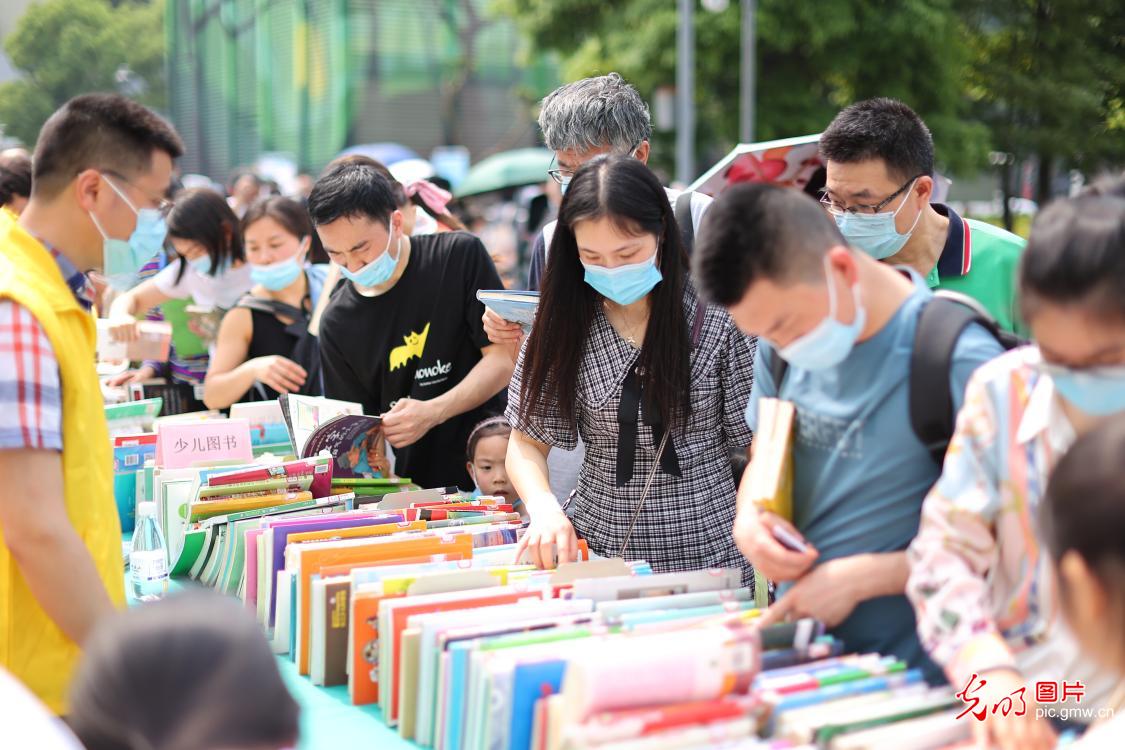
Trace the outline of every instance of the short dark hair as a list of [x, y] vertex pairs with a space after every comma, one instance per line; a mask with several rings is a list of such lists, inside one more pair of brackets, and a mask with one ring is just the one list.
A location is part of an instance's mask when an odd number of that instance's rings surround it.
[[821, 272], [822, 258], [833, 246], [848, 245], [834, 223], [815, 200], [800, 191], [761, 183], [735, 185], [724, 191], [712, 204], [704, 218], [693, 255], [693, 274], [700, 293], [711, 302], [727, 307], [737, 304], [756, 280], [763, 278], [780, 281], [817, 277]]
[[88, 94], [72, 98], [49, 118], [40, 132], [33, 161], [33, 191], [48, 197], [54, 197], [81, 172], [89, 168], [118, 172], [127, 178], [145, 173], [152, 167], [152, 151], [165, 151], [173, 160], [182, 156], [184, 148], [180, 137], [170, 124], [151, 110], [119, 94]]
[[258, 200], [248, 208], [241, 221], [240, 229], [244, 245], [246, 230], [254, 223], [264, 218], [270, 218], [279, 224], [289, 233], [298, 238], [310, 237], [310, 245], [306, 260], [313, 263], [322, 263], [328, 260], [318, 235], [313, 228], [306, 208], [299, 201], [279, 196], [270, 196]]
[[[1125, 452], [1125, 415], [1120, 414], [1110, 418], [1077, 440], [1052, 472], [1039, 513], [1039, 519], [1050, 555], [1056, 563], [1069, 551], [1075, 551], [1112, 594], [1112, 605], [1118, 619], [1118, 633], [1125, 622], [1125, 473], [1121, 459]], [[1120, 649], [1125, 643], [1113, 644]]]
[[[210, 276], [216, 276], [233, 261], [245, 260], [242, 237], [239, 228], [239, 221], [224, 197], [209, 188], [185, 189], [176, 194], [174, 203], [166, 218], [168, 236], [197, 242], [205, 248], [211, 260]], [[187, 265], [182, 263], [180, 273], [181, 279]]]
[[180, 594], [114, 615], [99, 624], [86, 646], [84, 658], [71, 688], [71, 709], [65, 720], [87, 750], [118, 750], [141, 747], [174, 750], [214, 747], [295, 746], [299, 733], [299, 706], [286, 688], [274, 657], [258, 625], [238, 602], [212, 592], [199, 591]]
[[31, 194], [32, 176], [32, 160], [27, 154], [19, 151], [0, 153], [0, 207], [9, 204], [14, 196], [29, 198]]
[[329, 165], [316, 182], [308, 198], [308, 210], [314, 225], [318, 226], [331, 223], [342, 218], [365, 217], [388, 226], [391, 214], [402, 206], [396, 188], [401, 191], [401, 186], [386, 173], [385, 166], [381, 169], [366, 161], [348, 159], [335, 162]]
[[881, 158], [892, 177], [903, 182], [920, 175], [932, 176], [934, 172], [934, 148], [931, 133], [921, 118], [903, 102], [888, 98], [875, 98], [853, 104], [841, 111], [821, 135], [818, 143], [823, 160], [843, 163], [854, 163]]
[[1029, 321], [1044, 302], [1064, 305], [1079, 304], [1098, 314], [1125, 321], [1125, 198], [1121, 189], [1107, 186], [1104, 191], [1056, 201], [1046, 207], [1033, 222], [1029, 241], [1020, 263], [1020, 305], [1023, 318]]

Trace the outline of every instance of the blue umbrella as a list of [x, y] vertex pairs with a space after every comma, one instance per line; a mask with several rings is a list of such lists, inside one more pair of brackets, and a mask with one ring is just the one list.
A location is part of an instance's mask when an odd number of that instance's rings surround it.
[[371, 158], [381, 163], [386, 167], [401, 161], [419, 158], [417, 153], [402, 144], [391, 142], [378, 143], [361, 144], [350, 147], [341, 152], [339, 156], [359, 155]]

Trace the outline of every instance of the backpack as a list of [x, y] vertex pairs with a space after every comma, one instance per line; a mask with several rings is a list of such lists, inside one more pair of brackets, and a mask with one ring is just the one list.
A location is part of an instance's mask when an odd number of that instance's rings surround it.
[[[295, 336], [297, 340], [289, 357], [304, 369], [308, 375], [306, 383], [300, 392], [309, 395], [321, 395], [323, 391], [321, 364], [318, 338], [308, 330], [309, 315], [305, 310], [274, 299], [246, 295], [239, 300], [235, 307], [243, 308], [293, 320], [285, 329], [288, 334]], [[264, 396], [264, 391], [258, 394]]]
[[[977, 300], [958, 292], [939, 290], [923, 309], [916, 330], [911, 354], [908, 393], [910, 420], [913, 432], [930, 453], [936, 464], [942, 465], [954, 429], [956, 417], [949, 385], [954, 349], [963, 331], [972, 323], [980, 324], [1006, 351], [1028, 343], [1016, 335], [1000, 328], [996, 321]], [[788, 363], [772, 350], [768, 368], [779, 391]]]

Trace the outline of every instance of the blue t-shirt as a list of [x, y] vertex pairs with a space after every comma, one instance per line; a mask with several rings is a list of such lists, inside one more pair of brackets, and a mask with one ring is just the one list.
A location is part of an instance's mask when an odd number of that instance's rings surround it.
[[[862, 553], [904, 551], [918, 531], [922, 501], [940, 474], [939, 468], [913, 432], [908, 412], [909, 365], [916, 328], [922, 308], [933, 295], [919, 275], [910, 273], [915, 289], [885, 326], [872, 337], [856, 345], [846, 360], [835, 368], [815, 372], [790, 366], [783, 379], [780, 397], [796, 404], [797, 426], [794, 450], [794, 524], [819, 552], [818, 563]], [[833, 633], [843, 640], [848, 651], [893, 654], [926, 671], [928, 680], [944, 682], [941, 672], [926, 656], [918, 640], [913, 608], [903, 594], [863, 601]], [[974, 324], [965, 329], [955, 347], [949, 382], [955, 407], [960, 409], [969, 375], [980, 365], [1002, 353], [1002, 348], [984, 328]], [[755, 379], [747, 414], [751, 427], [756, 429], [758, 398], [779, 396], [768, 364], [777, 353], [760, 340], [754, 368]]]

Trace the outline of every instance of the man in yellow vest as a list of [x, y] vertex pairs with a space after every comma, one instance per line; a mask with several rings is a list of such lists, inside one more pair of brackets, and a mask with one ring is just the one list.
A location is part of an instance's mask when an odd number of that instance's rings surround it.
[[65, 695], [83, 643], [96, 623], [124, 602], [121, 533], [112, 492], [111, 448], [95, 366], [95, 326], [85, 271], [98, 270], [119, 288], [128, 288], [142, 264], [162, 247], [165, 231], [160, 210], [170, 181], [173, 160], [182, 154], [182, 142], [172, 127], [148, 109], [117, 95], [96, 94], [78, 97], [65, 104], [42, 128], [35, 153], [32, 196], [20, 217], [0, 211], [0, 666], [12, 673], [57, 713], [66, 712]]

